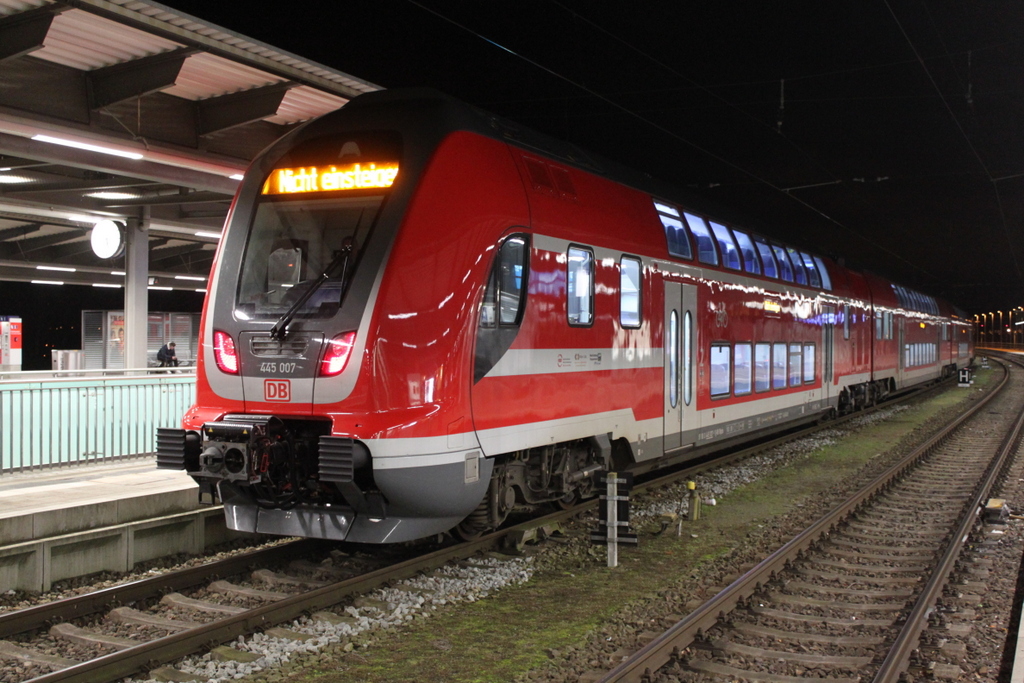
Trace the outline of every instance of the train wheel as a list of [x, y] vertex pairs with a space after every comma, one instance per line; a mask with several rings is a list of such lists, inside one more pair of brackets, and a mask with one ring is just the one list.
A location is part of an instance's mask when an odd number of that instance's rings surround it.
[[555, 501], [557, 507], [564, 510], [573, 507], [579, 502], [580, 498], [578, 491], [575, 490], [570, 493]]

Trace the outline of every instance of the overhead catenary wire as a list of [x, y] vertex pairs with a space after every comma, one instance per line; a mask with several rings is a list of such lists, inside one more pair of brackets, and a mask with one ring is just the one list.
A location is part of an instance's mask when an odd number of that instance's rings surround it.
[[998, 186], [998, 180], [993, 175], [976, 147], [971, 140], [937, 83], [933, 75], [897, 16], [888, 0], [884, 0], [886, 7], [937, 94], [968, 148], [992, 185], [1004, 235], [1009, 249], [1009, 254], [1018, 278], [1022, 278], [1022, 273], [1018, 259], [1013, 246], [1004, 205]]
[[918, 264], [864, 236], [812, 204], [753, 172], [672, 130], [641, 115], [637, 112], [577, 81], [478, 32], [442, 13], [421, 3], [417, 0], [408, 0], [409, 3], [434, 16], [525, 62], [555, 78], [565, 82], [627, 115], [640, 121], [718, 162], [743, 174], [803, 206], [828, 222], [847, 232], [913, 269], [935, 279], [934, 274]]

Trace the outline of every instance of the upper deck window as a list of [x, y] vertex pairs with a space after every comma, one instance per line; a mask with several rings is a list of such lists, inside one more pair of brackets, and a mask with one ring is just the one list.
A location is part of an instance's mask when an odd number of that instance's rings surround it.
[[688, 213], [684, 213], [686, 221], [696, 241], [698, 256], [698, 261], [711, 265], [718, 265], [718, 257], [715, 247], [714, 240], [706, 221], [701, 217]]
[[754, 241], [763, 264], [765, 275], [772, 278], [779, 278], [778, 268], [770, 246], [761, 238], [755, 236]]
[[746, 272], [756, 274], [761, 274], [761, 270], [756, 251], [750, 237], [745, 233], [739, 230], [733, 229], [733, 234], [739, 247], [744, 264], [744, 268]]
[[811, 256], [805, 252], [799, 252], [800, 257], [802, 258], [803, 264], [807, 272], [810, 285], [814, 287], [821, 287], [821, 281], [817, 271], [817, 268], [815, 263]]
[[790, 258], [793, 268], [795, 279], [797, 284], [808, 285], [808, 279], [799, 254], [796, 250], [790, 247], [786, 247], [786, 250]]
[[818, 267], [818, 271], [821, 277], [823, 288], [829, 291], [832, 291], [832, 283], [827, 269], [823, 261], [820, 257], [815, 256], [814, 260]]
[[692, 259], [692, 252], [689, 237], [684, 224], [677, 209], [671, 206], [655, 201], [654, 205], [664, 228], [669, 251], [671, 255], [687, 259]]
[[784, 248], [773, 243], [771, 246], [779, 267], [781, 279], [788, 282], [794, 282], [793, 270], [788, 257]]
[[713, 231], [722, 255], [722, 264], [729, 269], [737, 270], [741, 270], [740, 254], [732, 235], [727, 227], [715, 222], [709, 222]]

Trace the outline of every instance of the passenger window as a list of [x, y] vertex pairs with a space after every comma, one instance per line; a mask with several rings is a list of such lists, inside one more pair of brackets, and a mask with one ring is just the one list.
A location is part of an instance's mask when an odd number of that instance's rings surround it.
[[812, 287], [821, 287], [821, 282], [817, 272], [816, 266], [812, 258], [806, 252], [799, 252], [800, 257], [802, 258], [803, 264], [807, 271], [809, 282]]
[[714, 222], [710, 223], [722, 255], [722, 264], [729, 269], [737, 270], [741, 270], [740, 255], [729, 229], [725, 226]]
[[802, 345], [798, 343], [789, 345], [789, 387], [800, 386], [802, 383]]
[[714, 265], [718, 265], [718, 258], [715, 249], [714, 242], [707, 224], [703, 218], [685, 212], [685, 218], [691, 232], [696, 240], [698, 260], [703, 263]]
[[692, 260], [692, 252], [689, 238], [684, 224], [680, 218], [678, 210], [670, 206], [657, 202], [653, 202], [658, 213], [665, 231], [669, 254], [675, 256]]
[[794, 282], [793, 272], [788, 257], [784, 248], [773, 244], [771, 246], [779, 267], [781, 279], [788, 282]]
[[710, 358], [711, 368], [711, 397], [717, 397], [728, 396], [730, 392], [730, 354], [731, 350], [729, 345], [712, 345]]
[[641, 322], [641, 262], [633, 258], [623, 257], [620, 261], [620, 324], [624, 327], [635, 328], [640, 326]]
[[514, 326], [520, 323], [525, 301], [524, 291], [527, 278], [529, 248], [526, 239], [520, 236], [515, 236], [507, 239], [501, 246], [485, 291], [480, 320], [480, 327], [494, 328], [496, 322], [503, 326]]
[[772, 386], [775, 390], [787, 388], [787, 345], [784, 343], [775, 343], [773, 347]]
[[590, 326], [593, 321], [594, 282], [594, 255], [589, 249], [570, 247], [568, 251], [567, 274], [568, 320], [569, 324], [575, 326]]
[[843, 309], [843, 338], [847, 340], [850, 339], [851, 326], [849, 305], [844, 305], [842, 311]]
[[744, 264], [744, 268], [746, 272], [756, 274], [761, 274], [761, 269], [757, 258], [757, 254], [752, 241], [746, 233], [734, 229], [733, 233], [736, 239]]
[[754, 370], [754, 387], [756, 392], [764, 392], [769, 390], [770, 386], [771, 360], [771, 346], [767, 343], [757, 343], [755, 347]]
[[807, 276], [800, 259], [799, 253], [794, 249], [790, 247], [786, 247], [786, 250], [790, 258], [793, 268], [795, 279], [797, 284], [804, 285], [808, 284]]
[[805, 344], [803, 348], [803, 379], [804, 383], [813, 383], [815, 380], [815, 344]]
[[822, 286], [825, 290], [832, 291], [832, 283], [826, 267], [823, 261], [820, 257], [815, 256], [814, 260], [818, 267], [819, 274], [822, 281]]
[[749, 394], [751, 391], [752, 379], [752, 361], [751, 354], [752, 348], [750, 343], [737, 343], [734, 347], [734, 395], [740, 395]]
[[776, 261], [769, 246], [764, 240], [755, 237], [754, 241], [763, 264], [765, 275], [772, 278], [778, 278], [779, 276]]

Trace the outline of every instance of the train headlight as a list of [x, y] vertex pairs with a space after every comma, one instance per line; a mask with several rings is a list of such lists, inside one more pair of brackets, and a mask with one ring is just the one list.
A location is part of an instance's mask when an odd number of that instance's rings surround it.
[[328, 377], [338, 375], [345, 369], [353, 348], [356, 333], [352, 331], [338, 336], [328, 341], [320, 368], [320, 375]]
[[217, 367], [223, 372], [230, 374], [238, 374], [239, 370], [238, 356], [234, 342], [230, 335], [221, 331], [214, 331], [214, 356]]

